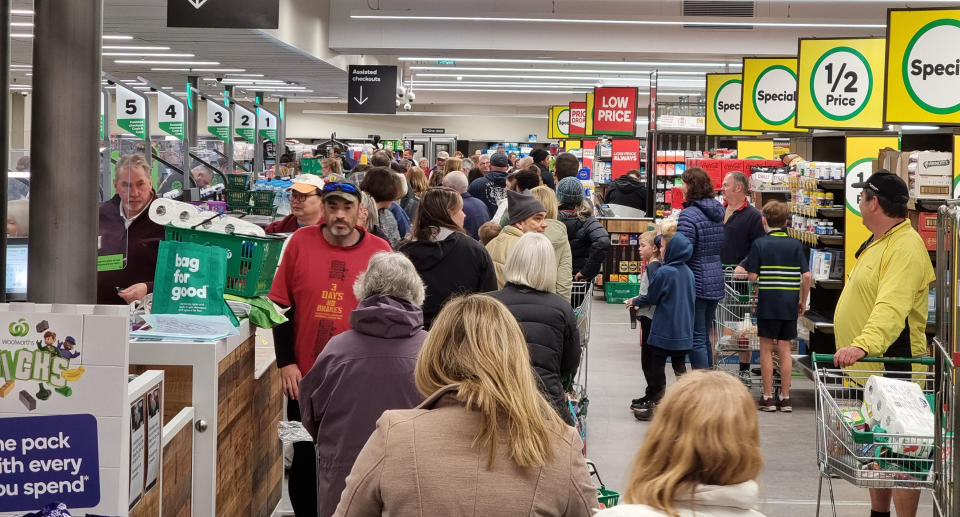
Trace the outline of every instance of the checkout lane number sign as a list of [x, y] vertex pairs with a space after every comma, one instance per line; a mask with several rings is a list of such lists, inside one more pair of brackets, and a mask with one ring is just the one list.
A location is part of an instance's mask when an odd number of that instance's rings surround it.
[[891, 9], [888, 13], [887, 81], [886, 120], [892, 123], [918, 122], [923, 123], [960, 123], [960, 42], [960, 10], [905, 10]]
[[158, 124], [160, 129], [180, 140], [184, 140], [185, 136], [184, 115], [184, 104], [179, 100], [172, 96], [160, 91], [157, 92], [158, 108]]
[[118, 126], [128, 131], [132, 134], [142, 139], [146, 139], [146, 100], [121, 84], [116, 84], [116, 114]]

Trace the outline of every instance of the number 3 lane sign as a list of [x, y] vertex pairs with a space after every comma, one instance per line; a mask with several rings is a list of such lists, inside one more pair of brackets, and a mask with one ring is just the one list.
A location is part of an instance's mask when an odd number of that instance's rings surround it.
[[801, 127], [853, 129], [883, 129], [882, 94], [874, 94], [874, 88], [884, 84], [883, 56], [885, 39], [880, 38], [855, 38], [851, 39], [800, 39], [798, 79], [799, 84], [797, 125]]

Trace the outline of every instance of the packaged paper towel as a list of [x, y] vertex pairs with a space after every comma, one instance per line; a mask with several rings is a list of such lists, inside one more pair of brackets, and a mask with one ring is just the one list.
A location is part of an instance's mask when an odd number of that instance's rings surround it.
[[[915, 457], [928, 458], [932, 450], [935, 421], [934, 416], [928, 402], [921, 389], [916, 383], [905, 380], [891, 379], [876, 375], [869, 378], [864, 389], [864, 402], [861, 412], [867, 420], [880, 426], [888, 433], [895, 435], [903, 435], [903, 437], [890, 439], [891, 448], [895, 453]], [[922, 440], [915, 437], [930, 437]]]
[[879, 428], [893, 436], [877, 437], [877, 441], [886, 441], [894, 453], [917, 458], [930, 458], [934, 447], [934, 426], [933, 419], [925, 420], [909, 412], [898, 415], [884, 415], [879, 424]]

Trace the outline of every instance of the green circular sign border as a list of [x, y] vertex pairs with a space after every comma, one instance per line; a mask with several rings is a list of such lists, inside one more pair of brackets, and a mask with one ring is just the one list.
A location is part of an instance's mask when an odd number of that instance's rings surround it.
[[[848, 167], [845, 170], [845, 175], [844, 179], [845, 183], [844, 187], [846, 190], [846, 178], [850, 173], [854, 169], [861, 164], [865, 162], [875, 161], [877, 158], [866, 157], [868, 158], [863, 158], [854, 162]], [[846, 207], [852, 212], [858, 216], [862, 218], [862, 214], [860, 213], [859, 209], [852, 206], [849, 199], [846, 199], [845, 202]]]
[[742, 97], [742, 80], [738, 79], [731, 79], [721, 84], [717, 89], [717, 92], [713, 102], [713, 110], [715, 118], [720, 126], [729, 131], [741, 131], [740, 126], [734, 127], [730, 127], [724, 124], [721, 119], [717, 110], [717, 100], [719, 95], [726, 86], [732, 83], [739, 83], [741, 86], [741, 99]]
[[757, 116], [765, 123], [774, 126], [780, 126], [785, 124], [795, 118], [797, 110], [796, 103], [793, 112], [786, 118], [779, 122], [772, 121], [763, 116], [756, 103], [757, 90], [760, 81], [764, 75], [776, 69], [781, 69], [787, 71], [797, 82], [797, 74], [785, 65], [772, 65], [758, 74], [754, 84], [752, 99], [752, 104], [754, 105]]
[[955, 26], [960, 29], [960, 21], [947, 18], [931, 21], [925, 25], [915, 33], [905, 50], [902, 61], [902, 72], [905, 89], [915, 103], [927, 112], [940, 115], [946, 115], [953, 114], [960, 111], [960, 103], [948, 108], [938, 108], [930, 105], [921, 100], [912, 87], [909, 77], [908, 67], [909, 57], [915, 45], [918, 41], [920, 37], [933, 28], [945, 25]]
[[[872, 69], [866, 57], [860, 51], [848, 46], [843, 46], [839, 47], [835, 47], [822, 55], [815, 64], [811, 72], [810, 87], [811, 98], [814, 105], [821, 114], [830, 119], [836, 121], [847, 121], [857, 116], [866, 108], [872, 96], [873, 78]], [[821, 63], [829, 56], [839, 52], [846, 52], [852, 54], [860, 60], [864, 64], [868, 75], [868, 84], [867, 95], [859, 108], [847, 116], [836, 116], [829, 113], [821, 106], [817, 99], [814, 84], [817, 71]]]
[[569, 138], [570, 134], [569, 131], [570, 127], [569, 120], [569, 113], [568, 116], [568, 133], [560, 133], [560, 118], [563, 112], [569, 112], [569, 106], [560, 110], [558, 110], [556, 118], [554, 122], [555, 122], [557, 129], [558, 133], [562, 135], [566, 135], [566, 138]]

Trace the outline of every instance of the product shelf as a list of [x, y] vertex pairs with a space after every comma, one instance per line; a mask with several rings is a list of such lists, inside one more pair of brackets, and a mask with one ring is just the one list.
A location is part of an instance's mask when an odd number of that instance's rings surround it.
[[827, 289], [842, 289], [844, 284], [843, 280], [837, 279], [828, 279], [824, 280], [815, 280], [815, 286]]
[[847, 187], [844, 180], [818, 180], [818, 184], [820, 188], [830, 190], [843, 190]]
[[828, 334], [833, 334], [834, 326], [832, 320], [814, 311], [807, 311], [800, 319], [802, 325], [809, 331], [819, 331]]

